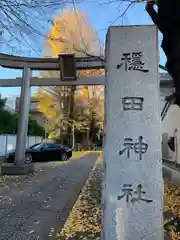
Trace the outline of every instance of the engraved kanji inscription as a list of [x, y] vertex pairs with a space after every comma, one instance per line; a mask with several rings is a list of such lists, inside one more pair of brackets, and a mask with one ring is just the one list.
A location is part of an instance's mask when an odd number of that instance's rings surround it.
[[121, 155], [126, 152], [127, 156], [127, 158], [130, 158], [130, 154], [132, 150], [135, 154], [138, 154], [139, 158], [139, 160], [142, 160], [142, 155], [146, 153], [148, 148], [148, 144], [144, 142], [143, 141], [143, 137], [141, 136], [137, 139], [139, 140], [133, 141], [133, 139], [131, 138], [125, 138], [124, 140], [123, 147], [124, 147], [123, 149], [119, 151], [119, 155]]
[[140, 71], [145, 73], [149, 71], [149, 70], [144, 68], [145, 63], [142, 62], [143, 53], [141, 52], [134, 52], [130, 53], [123, 53], [121, 59], [121, 63], [116, 65], [116, 68], [119, 69], [123, 66], [124, 63], [124, 67], [125, 71]]
[[139, 154], [139, 160], [142, 160], [142, 154], [146, 153], [146, 152], [148, 148], [148, 144], [147, 144], [143, 142], [143, 138], [141, 135], [138, 139], [138, 141], [134, 143], [134, 150], [136, 154]]
[[123, 53], [123, 55], [121, 59], [122, 63], [118, 65], [117, 64], [117, 69], [120, 69], [124, 62], [124, 64], [125, 71], [127, 71], [129, 70], [129, 68], [131, 61], [131, 54], [129, 53]]
[[125, 111], [129, 111], [132, 110], [141, 111], [143, 110], [143, 106], [144, 98], [142, 97], [125, 97], [123, 98], [122, 99], [123, 110]]
[[120, 200], [125, 197], [126, 201], [126, 202], [129, 206], [130, 201], [131, 201], [133, 189], [132, 188], [132, 184], [124, 184], [122, 189], [120, 190], [124, 193], [122, 195], [117, 197], [118, 200]]
[[122, 155], [125, 151], [127, 154], [127, 158], [130, 158], [130, 151], [134, 149], [134, 145], [133, 140], [132, 138], [125, 138], [124, 141], [123, 146], [125, 147], [123, 149], [119, 151], [119, 155]]
[[143, 189], [142, 184], [139, 184], [136, 189], [136, 191], [134, 191], [134, 195], [135, 195], [137, 196], [133, 197], [131, 201], [132, 203], [142, 201], [148, 203], [154, 202], [152, 201], [154, 200], [150, 200], [142, 197], [144, 196], [141, 196], [146, 194], [146, 192], [141, 189]]
[[150, 203], [154, 201], [150, 199], [145, 198], [147, 197], [143, 197], [146, 193], [143, 189], [142, 184], [139, 184], [136, 188], [136, 190], [133, 190], [132, 185], [133, 184], [123, 184], [122, 190], [121, 188], [122, 194], [116, 198], [118, 199], [116, 200], [122, 200], [124, 197], [126, 202], [128, 207], [129, 207], [130, 203], [141, 202]]

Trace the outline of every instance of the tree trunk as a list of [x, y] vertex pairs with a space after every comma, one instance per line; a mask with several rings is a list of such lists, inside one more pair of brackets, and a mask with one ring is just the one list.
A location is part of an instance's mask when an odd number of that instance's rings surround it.
[[167, 60], [166, 67], [168, 72], [171, 76], [174, 82], [175, 92], [175, 93], [168, 98], [166, 99], [169, 100], [175, 98], [175, 102], [179, 107], [180, 105], [180, 32], [179, 28], [180, 22], [180, 17], [179, 13], [180, 5], [180, 1], [178, 0], [174, 0], [172, 3], [172, 0], [159, 0], [157, 6], [158, 4], [158, 11], [156, 12], [154, 8], [154, 6], [155, 2], [151, 1], [147, 2], [146, 9], [150, 16], [152, 20], [157, 26], [163, 35], [163, 39], [162, 44], [161, 46], [167, 58]]
[[168, 72], [171, 76], [174, 82], [175, 92], [175, 94], [173, 95], [175, 98], [175, 105], [176, 103], [179, 107], [180, 105], [180, 49], [179, 42], [177, 45], [175, 41], [173, 44], [172, 42], [172, 46], [170, 54], [167, 55], [167, 61], [166, 65]]
[[96, 128], [95, 124], [96, 126], [96, 121], [94, 117], [94, 112], [92, 115], [90, 126], [90, 143], [92, 143], [95, 137], [96, 133]]

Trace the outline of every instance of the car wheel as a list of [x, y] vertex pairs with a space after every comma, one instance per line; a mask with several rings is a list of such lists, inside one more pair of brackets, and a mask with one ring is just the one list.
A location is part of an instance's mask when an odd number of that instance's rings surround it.
[[68, 159], [68, 157], [66, 153], [65, 152], [61, 154], [61, 160], [63, 161], [67, 161]]
[[25, 156], [25, 163], [28, 164], [32, 162], [32, 155], [27, 153]]

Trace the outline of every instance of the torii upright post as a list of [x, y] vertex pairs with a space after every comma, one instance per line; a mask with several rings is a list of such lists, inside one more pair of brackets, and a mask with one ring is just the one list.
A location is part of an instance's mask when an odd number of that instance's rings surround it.
[[108, 32], [106, 46], [106, 78], [105, 101], [105, 132], [104, 155], [104, 166], [105, 170], [103, 200], [103, 208], [104, 209], [102, 239], [105, 240], [163, 240], [163, 219], [162, 215], [163, 209], [163, 189], [161, 147], [160, 112], [159, 110], [160, 94], [158, 74], [158, 55], [157, 30], [155, 26], [127, 26], [123, 27], [111, 27]]
[[16, 143], [15, 158], [14, 165], [6, 165], [2, 166], [1, 170], [3, 174], [14, 175], [23, 175], [33, 171], [33, 165], [29, 165], [25, 164], [25, 152], [27, 136], [28, 124], [29, 113], [30, 97], [30, 85], [31, 73], [31, 69], [27, 67], [23, 67], [23, 74], [21, 90], [20, 103], [20, 110], [18, 122], [18, 127]]
[[21, 91], [20, 102], [20, 108], [18, 124], [18, 129], [16, 143], [15, 162], [16, 165], [18, 166], [23, 165], [25, 164], [24, 159], [25, 161], [25, 151], [27, 138], [28, 122], [29, 115], [30, 101], [30, 85], [31, 73], [31, 69], [26, 67], [26, 68], [23, 69], [23, 74]]

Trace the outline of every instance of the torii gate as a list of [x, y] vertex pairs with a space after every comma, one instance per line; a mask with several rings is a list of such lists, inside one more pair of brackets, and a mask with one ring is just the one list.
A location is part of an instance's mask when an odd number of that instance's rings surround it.
[[[18, 129], [16, 142], [15, 161], [15, 166], [10, 169], [11, 174], [23, 173], [27, 173], [29, 171], [29, 167], [26, 165], [24, 165], [25, 152], [27, 132], [30, 97], [30, 86], [51, 84], [52, 85], [58, 85], [58, 83], [65, 86], [68, 85], [82, 85], [82, 81], [77, 81], [70, 79], [70, 81], [60, 79], [60, 77], [51, 82], [47, 79], [37, 81], [37, 79], [31, 78], [33, 70], [56, 70], [60, 71], [62, 63], [61, 64], [60, 58], [28, 58], [3, 54], [0, 54], [0, 65], [6, 68], [23, 69], [23, 78], [18, 78], [13, 80], [9, 80], [1, 81], [0, 86], [21, 86], [20, 109], [20, 113], [18, 125]], [[76, 70], [91, 69], [95, 69], [104, 68], [104, 64], [96, 57], [87, 57], [81, 58], [75, 57], [75, 66]], [[100, 84], [101, 79], [100, 82], [97, 78], [97, 83], [88, 81], [88, 85], [95, 85]], [[64, 55], [61, 57], [66, 57], [70, 56], [72, 61], [74, 59], [72, 55]], [[5, 167], [2, 171], [9, 171], [9, 167]], [[68, 67], [73, 67], [68, 62]], [[72, 78], [75, 76], [69, 76]]]
[[[88, 78], [75, 81], [65, 81], [53, 79], [50, 84], [48, 79], [44, 79], [44, 84], [51, 85], [55, 83], [58, 85], [105, 85], [105, 130], [104, 153], [104, 180], [103, 203], [103, 223], [102, 240], [123, 240], [127, 239], [140, 240], [164, 240], [163, 228], [162, 207], [163, 190], [162, 173], [161, 150], [160, 113], [158, 112], [159, 104], [159, 86], [158, 65], [157, 42], [157, 27], [152, 26], [138, 26], [112, 27], [108, 30], [106, 45], [106, 63], [97, 57], [75, 58], [76, 66], [76, 70], [87, 69], [100, 69], [105, 68], [106, 72], [106, 78]], [[59, 70], [61, 66], [58, 58], [54, 59], [23, 58], [19, 57], [0, 54], [0, 65], [4, 67], [23, 69], [23, 79], [17, 79], [15, 84], [20, 85], [21, 80], [21, 99], [15, 159], [16, 166], [11, 169], [11, 172], [19, 173], [28, 171], [28, 167], [24, 165], [24, 157], [27, 132], [30, 93], [30, 86], [41, 84], [42, 79], [31, 78], [31, 70]], [[164, 90], [172, 88], [172, 81], [161, 80], [160, 84]], [[13, 80], [6, 80], [9, 85], [13, 86]], [[131, 158], [131, 151], [134, 153], [133, 158]], [[6, 168], [6, 172], [10, 171]]]

